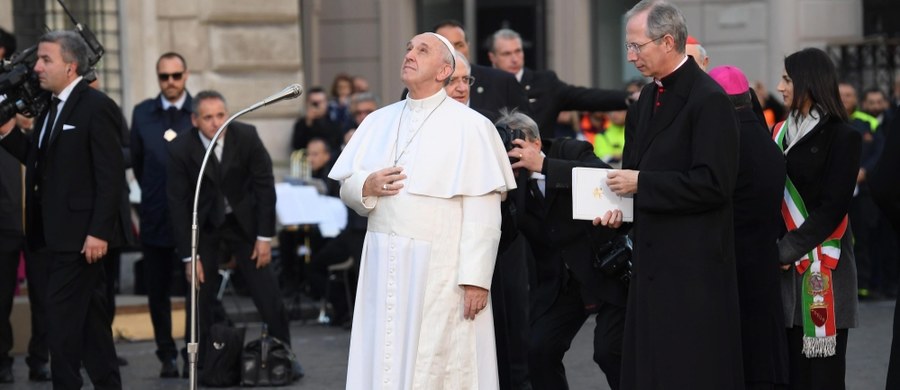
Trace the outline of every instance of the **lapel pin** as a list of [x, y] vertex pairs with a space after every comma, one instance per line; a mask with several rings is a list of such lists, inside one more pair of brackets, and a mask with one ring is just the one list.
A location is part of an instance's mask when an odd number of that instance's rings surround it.
[[170, 142], [176, 138], [177, 137], [177, 133], [172, 129], [170, 127], [164, 134], [164, 139], [169, 142]]

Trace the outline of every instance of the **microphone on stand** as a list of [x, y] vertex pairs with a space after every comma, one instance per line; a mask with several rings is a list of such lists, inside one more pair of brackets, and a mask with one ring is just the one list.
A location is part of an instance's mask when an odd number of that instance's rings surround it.
[[191, 267], [192, 271], [191, 286], [191, 322], [190, 341], [187, 346], [190, 369], [189, 370], [189, 388], [193, 390], [197, 389], [197, 370], [198, 346], [196, 322], [198, 317], [197, 303], [197, 274], [196, 270], [198, 234], [198, 203], [202, 180], [207, 163], [215, 145], [221, 134], [233, 120], [256, 109], [282, 101], [299, 97], [303, 91], [303, 87], [296, 83], [288, 86], [278, 93], [272, 95], [233, 115], [225, 121], [212, 138], [202, 161], [195, 190], [192, 217]]
[[286, 100], [296, 98], [300, 96], [303, 92], [303, 87], [299, 84], [295, 83], [286, 87], [281, 91], [268, 97], [257, 103], [252, 106], [248, 109], [251, 111], [264, 106], [273, 104], [282, 100]]

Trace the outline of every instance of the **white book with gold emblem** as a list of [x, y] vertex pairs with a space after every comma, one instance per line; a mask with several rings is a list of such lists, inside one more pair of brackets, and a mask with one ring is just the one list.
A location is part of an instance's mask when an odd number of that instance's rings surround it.
[[606, 182], [608, 173], [611, 169], [578, 167], [572, 169], [572, 183], [573, 219], [584, 220], [591, 220], [603, 216], [606, 212], [618, 209], [623, 212], [623, 222], [633, 222], [633, 196], [620, 196], [611, 191]]

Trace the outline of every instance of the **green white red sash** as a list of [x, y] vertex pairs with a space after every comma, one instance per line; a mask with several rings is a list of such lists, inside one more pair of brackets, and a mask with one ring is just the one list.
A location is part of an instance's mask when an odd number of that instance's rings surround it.
[[[823, 242], [795, 262], [795, 268], [802, 276], [802, 302], [801, 311], [803, 318], [804, 337], [803, 342], [803, 352], [807, 358], [833, 356], [836, 352], [836, 331], [832, 272], [837, 266], [841, 250], [841, 239], [845, 233], [848, 221], [846, 214], [833, 233]], [[805, 203], [789, 177], [786, 177], [786, 181], [782, 206], [782, 215], [788, 231], [795, 230], [804, 223], [808, 215]], [[790, 118], [775, 125], [773, 139], [783, 152], [785, 148], [784, 140]]]

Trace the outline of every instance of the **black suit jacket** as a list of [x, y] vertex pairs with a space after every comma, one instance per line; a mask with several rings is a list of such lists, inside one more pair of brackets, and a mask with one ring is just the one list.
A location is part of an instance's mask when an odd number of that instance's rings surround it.
[[515, 110], [526, 114], [530, 114], [530, 106], [524, 89], [517, 81], [514, 76], [501, 70], [479, 65], [471, 65], [471, 76], [475, 78], [475, 83], [470, 87], [469, 106], [494, 121], [498, 119], [501, 109]]
[[[717, 83], [702, 71], [691, 58], [680, 67], [661, 81], [666, 88], [659, 98], [660, 105], [654, 114], [654, 103], [659, 88], [654, 82], [645, 86], [637, 103], [632, 105], [627, 117], [623, 168], [639, 170], [638, 189], [634, 197], [634, 275], [630, 286], [623, 353], [622, 388], [653, 388], [664, 382], [668, 388], [701, 388], [705, 389], [744, 388], [735, 264], [732, 198], [737, 176], [739, 151], [738, 124], [733, 105]], [[683, 348], [691, 348], [693, 359], [684, 359]], [[701, 366], [705, 375], [685, 375], [698, 370]]]
[[[30, 237], [40, 233], [35, 226], [42, 226], [46, 248], [52, 251], [69, 252], [82, 250], [87, 234], [105, 240], [113, 247], [123, 244], [130, 225], [124, 223], [129, 217], [124, 215], [121, 207], [124, 194], [124, 167], [120, 136], [121, 129], [126, 128], [120, 109], [110, 98], [81, 81], [74, 88], [58, 117], [52, 137], [47, 145], [40, 183], [35, 176], [38, 150], [37, 140], [48, 113], [42, 113], [36, 122], [34, 134], [35, 143], [21, 131], [13, 131], [0, 142], [11, 153], [26, 165], [26, 205], [27, 211], [26, 236], [33, 247], [36, 242]], [[36, 186], [40, 186], [42, 215], [34, 213], [37, 200]], [[34, 224], [40, 217], [42, 224]]]
[[[271, 159], [253, 126], [233, 121], [226, 130], [221, 164], [211, 155], [204, 174], [198, 207], [198, 226], [205, 231], [219, 227], [224, 220], [224, 197], [226, 198], [247, 240], [252, 243], [258, 236], [273, 237], [275, 233], [275, 193]], [[177, 250], [180, 256], [186, 257], [191, 255], [191, 222], [195, 188], [205, 150], [197, 128], [185, 132], [169, 143], [170, 159], [167, 171], [167, 192]]]
[[554, 127], [560, 112], [568, 110], [591, 111], [604, 111], [623, 110], [627, 108], [626, 100], [628, 96], [627, 92], [623, 91], [610, 90], [572, 86], [560, 80], [554, 71], [534, 71], [525, 67], [521, 81], [530, 105], [531, 116], [539, 126], [541, 137], [546, 139], [554, 137]]
[[[520, 229], [530, 245], [535, 259], [535, 268], [531, 289], [531, 319], [538, 319], [555, 301], [557, 296], [567, 285], [569, 270], [579, 283], [586, 311], [594, 310], [601, 301], [624, 307], [626, 296], [626, 284], [616, 279], [607, 277], [593, 267], [595, 248], [610, 240], [616, 233], [611, 229], [593, 226], [591, 221], [577, 220], [572, 219], [572, 190], [571, 186], [572, 168], [579, 167], [610, 168], [605, 163], [594, 155], [592, 145], [586, 142], [568, 139], [545, 139], [542, 148], [546, 156], [542, 172], [545, 176], [545, 193], [543, 203], [534, 197], [526, 186], [515, 191], [527, 191], [525, 212], [520, 214]], [[511, 193], [509, 199], [515, 199], [515, 193]]]

